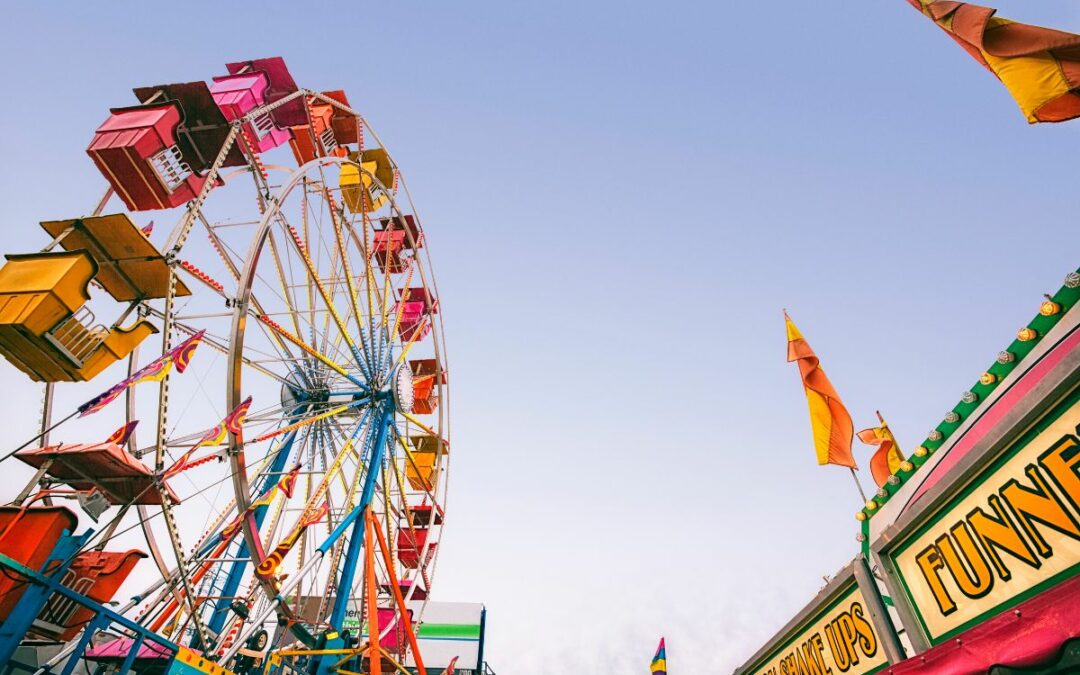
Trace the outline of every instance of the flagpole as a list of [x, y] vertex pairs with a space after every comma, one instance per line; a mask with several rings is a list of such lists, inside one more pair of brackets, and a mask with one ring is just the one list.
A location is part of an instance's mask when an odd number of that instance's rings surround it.
[[868, 501], [866, 495], [862, 486], [857, 477], [855, 469], [849, 467], [852, 476], [864, 504]]
[[36, 441], [46, 436], [51, 431], [72, 418], [77, 415], [79, 411], [77, 409], [76, 411], [45, 429], [20, 446], [0, 458], [0, 462], [1, 462], [9, 458], [21, 450], [27, 447]]

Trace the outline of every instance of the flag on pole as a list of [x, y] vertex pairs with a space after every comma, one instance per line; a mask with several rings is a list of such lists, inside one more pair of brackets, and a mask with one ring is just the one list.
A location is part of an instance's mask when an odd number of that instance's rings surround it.
[[103, 408], [121, 395], [130, 385], [129, 380], [124, 380], [90, 400], [79, 406], [78, 411], [80, 417], [84, 417], [94, 413]]
[[851, 418], [831, 383], [820, 366], [818, 358], [785, 311], [784, 313], [788, 340], [787, 362], [797, 361], [808, 402], [814, 443], [819, 465], [831, 464], [858, 469], [852, 453], [853, 427]]
[[154, 222], [155, 221], [151, 220], [148, 225], [144, 226], [145, 227], [140, 228], [141, 233], [148, 238], [152, 234], [154, 227]]
[[303, 515], [291, 533], [285, 537], [257, 567], [254, 574], [261, 579], [270, 580], [275, 578], [279, 567], [283, 559], [291, 550], [306, 528], [319, 522], [329, 513], [329, 503], [324, 500], [315, 510]]
[[191, 336], [177, 347], [171, 350], [127, 378], [118, 383], [106, 391], [81, 405], [77, 409], [80, 417], [84, 417], [97, 412], [116, 399], [130, 387], [146, 381], [161, 381], [174, 365], [179, 373], [184, 373], [196, 348], [201, 341], [205, 331], [200, 331]]
[[661, 637], [657, 650], [651, 662], [650, 671], [653, 675], [667, 675], [665, 638]]
[[316, 509], [302, 516], [298, 524], [298, 528], [306, 528], [321, 521], [329, 512], [329, 506], [328, 501], [324, 500]]
[[127, 423], [116, 430], [106, 439], [105, 443], [114, 443], [117, 445], [122, 446], [126, 445], [131, 435], [138, 423], [138, 420], [134, 420]]
[[288, 498], [292, 497], [298, 475], [301, 468], [301, 464], [297, 464], [275, 484], [273, 485], [256, 500], [251, 503], [247, 510], [251, 511], [260, 506], [268, 506], [274, 499], [278, 490]]
[[[233, 434], [236, 438], [238, 443], [243, 443], [243, 425], [250, 408], [253, 398], [249, 396], [227, 415], [222, 424], [225, 431]], [[224, 444], [225, 440], [224, 436], [218, 444]]]
[[230, 539], [240, 528], [243, 519], [260, 507], [265, 507], [271, 504], [279, 491], [288, 498], [292, 498], [299, 472], [302, 464], [297, 464], [276, 483], [272, 485], [259, 497], [250, 503], [247, 509], [240, 513], [228, 524], [224, 527], [220, 535], [222, 540]]
[[911, 4], [932, 20], [973, 57], [1001, 81], [1018, 104], [1029, 123], [1066, 121], [1080, 116], [1080, 35], [1016, 22], [995, 16], [996, 9], [960, 2], [941, 0], [907, 0]]
[[880, 487], [884, 485], [890, 476], [897, 472], [904, 457], [887, 423], [879, 417], [882, 426], [861, 430], [858, 434], [859, 440], [865, 444], [878, 447], [870, 461], [870, 469], [875, 482]]
[[456, 663], [459, 657], [455, 655], [450, 661], [444, 671], [443, 675], [455, 675]]
[[206, 330], [201, 330], [192, 335], [177, 347], [170, 351], [171, 359], [179, 373], [183, 373], [189, 365], [192, 356], [205, 335]]
[[248, 397], [228, 414], [223, 421], [211, 429], [190, 449], [181, 456], [171, 467], [164, 471], [162, 478], [168, 478], [196, 465], [190, 461], [191, 456], [201, 447], [221, 446], [226, 443], [229, 431], [240, 437], [244, 420], [252, 402], [252, 398]]

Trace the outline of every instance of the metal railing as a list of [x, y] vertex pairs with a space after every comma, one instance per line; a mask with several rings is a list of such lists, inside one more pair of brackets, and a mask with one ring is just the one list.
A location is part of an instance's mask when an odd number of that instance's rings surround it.
[[170, 193], [174, 190], [188, 178], [192, 172], [190, 168], [184, 161], [178, 146], [174, 145], [160, 151], [151, 157], [151, 165]]
[[275, 126], [274, 122], [269, 113], [263, 113], [254, 118], [252, 122], [258, 133], [259, 139], [260, 139], [269, 133], [274, 130]]
[[323, 131], [320, 138], [325, 154], [329, 155], [337, 146], [336, 139], [332, 128], [329, 127]]
[[68, 358], [78, 367], [82, 367], [83, 363], [89, 358], [104, 341], [108, 335], [108, 330], [102, 324], [92, 325], [95, 320], [95, 316], [85, 305], [44, 335], [62, 354]]

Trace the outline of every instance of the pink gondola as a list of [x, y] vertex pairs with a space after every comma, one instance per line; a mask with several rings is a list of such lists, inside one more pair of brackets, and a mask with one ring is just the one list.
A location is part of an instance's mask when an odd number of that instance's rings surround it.
[[129, 209], [137, 211], [173, 208], [194, 199], [205, 184], [205, 178], [196, 173], [179, 148], [177, 134], [182, 115], [179, 105], [173, 101], [159, 104], [112, 109], [109, 118], [99, 126], [87, 151], [101, 172]]
[[[270, 80], [264, 71], [254, 71], [241, 74], [214, 77], [210, 90], [215, 101], [229, 121], [237, 120], [253, 110], [266, 104], [266, 96]], [[283, 144], [290, 139], [289, 129], [277, 127], [270, 113], [264, 113], [245, 125], [245, 130], [248, 136], [256, 145], [256, 150], [261, 153]]]
[[[431, 332], [432, 322], [424, 319], [430, 314], [436, 314], [438, 310], [438, 301], [429, 294], [425, 287], [415, 287], [401, 290], [402, 299], [399, 306], [401, 310], [401, 318], [399, 330], [402, 339], [406, 341], [417, 341], [422, 340]], [[398, 305], [393, 310], [398, 312]]]

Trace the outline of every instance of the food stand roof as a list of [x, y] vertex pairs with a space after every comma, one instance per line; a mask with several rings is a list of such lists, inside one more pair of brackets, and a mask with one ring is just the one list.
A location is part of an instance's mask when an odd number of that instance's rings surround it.
[[[856, 515], [862, 523], [865, 549], [918, 500], [923, 502], [925, 493], [950, 470], [963, 454], [970, 450], [973, 439], [968, 435], [974, 426], [980, 433], [979, 424], [993, 408], [996, 401], [1017, 391], [1012, 388], [1066, 335], [1080, 324], [1080, 276], [1078, 270], [1067, 276], [1061, 289], [1046, 301], [1032, 321], [1018, 332], [1018, 336], [969, 390], [962, 399], [930, 433], [907, 460], [911, 468], [897, 472], [898, 485], [885, 485], [886, 496], [876, 496]], [[1052, 309], [1055, 304], [1058, 311], [1045, 314], [1043, 308]]]

